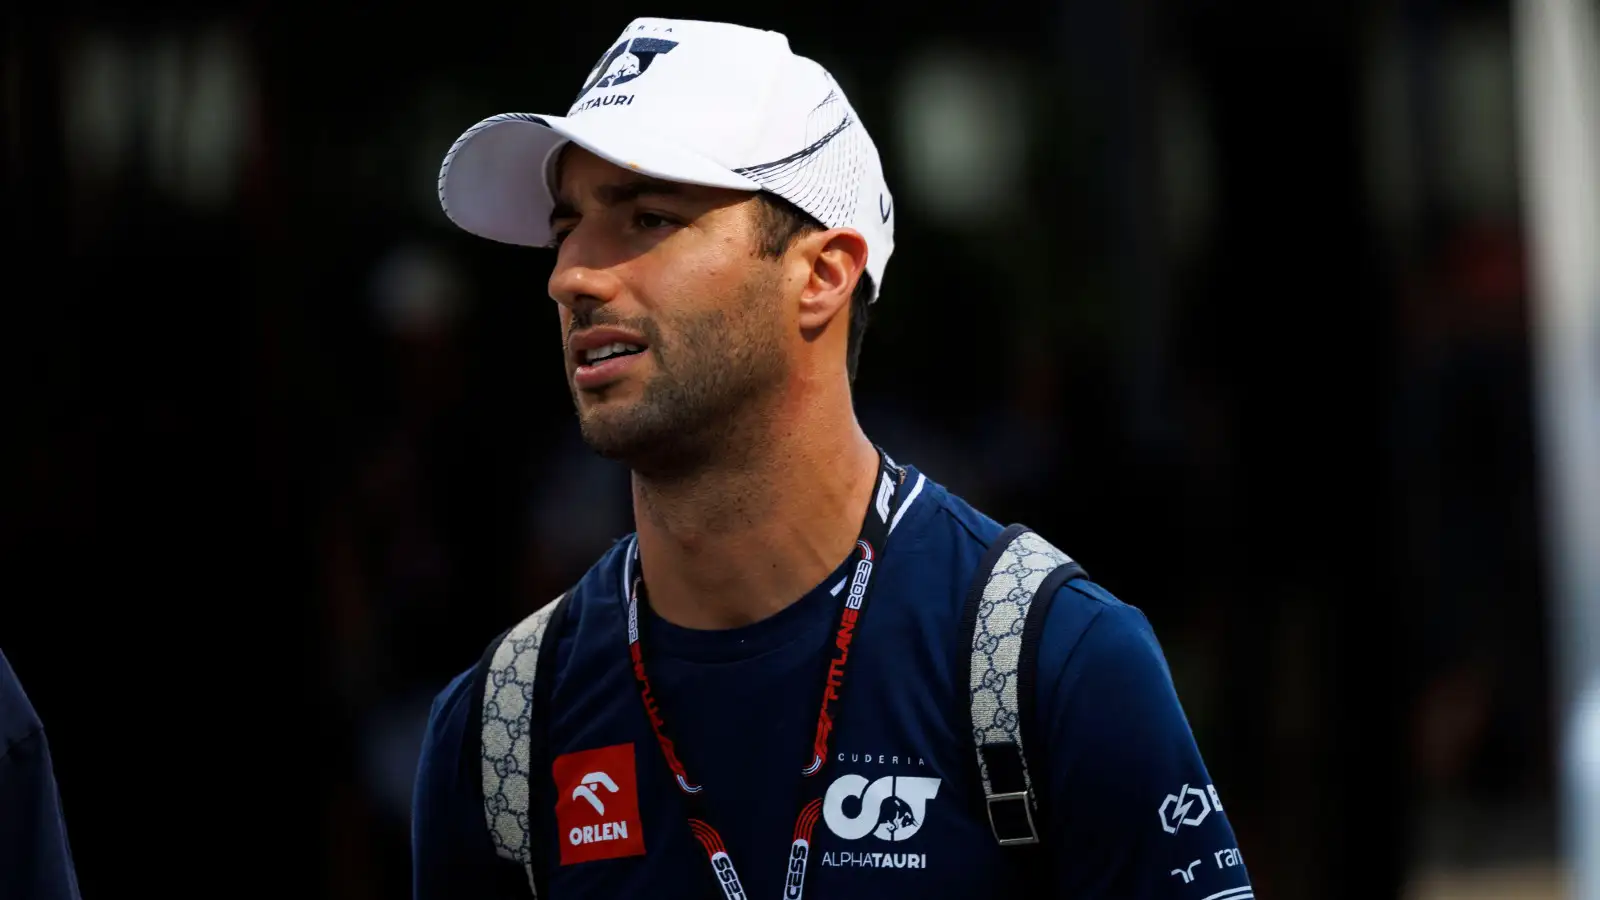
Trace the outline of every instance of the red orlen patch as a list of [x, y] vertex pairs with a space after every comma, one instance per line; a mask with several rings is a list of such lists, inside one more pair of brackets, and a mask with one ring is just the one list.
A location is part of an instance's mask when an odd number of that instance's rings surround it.
[[645, 854], [642, 823], [640, 818], [634, 748], [634, 744], [626, 743], [560, 755], [552, 764], [552, 775], [557, 795], [556, 811], [561, 851], [561, 865]]

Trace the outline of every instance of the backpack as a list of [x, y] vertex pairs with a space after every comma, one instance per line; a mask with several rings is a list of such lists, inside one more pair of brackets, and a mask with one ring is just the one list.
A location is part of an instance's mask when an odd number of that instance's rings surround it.
[[[1088, 575], [1077, 563], [1023, 524], [1009, 525], [986, 550], [963, 600], [962, 633], [971, 637], [965, 664], [973, 750], [981, 796], [972, 799], [981, 805], [995, 841], [1025, 865], [1036, 866], [1043, 810], [1034, 784], [1042, 779], [1041, 752], [1027, 758], [1025, 736], [1041, 734], [1036, 709], [1037, 651], [1049, 608], [1061, 586]], [[498, 856], [521, 866], [534, 899], [540, 895], [547, 861], [536, 859], [529, 785], [549, 768], [543, 731], [529, 726], [544, 717], [550, 692], [534, 690], [536, 684], [549, 684], [556, 654], [540, 652], [549, 639], [552, 649], [564, 627], [569, 595], [564, 593], [492, 641], [479, 664], [483, 688], [480, 710], [482, 795], [487, 832]]]

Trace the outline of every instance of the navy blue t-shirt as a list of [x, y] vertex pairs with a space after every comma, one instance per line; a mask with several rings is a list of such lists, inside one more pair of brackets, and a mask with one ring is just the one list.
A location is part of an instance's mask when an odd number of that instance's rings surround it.
[[79, 891], [46, 736], [40, 720], [4, 654], [0, 652], [0, 899], [13, 900], [78, 900]]
[[[842, 900], [903, 896], [927, 898], [1033, 897], [1188, 900], [1251, 900], [1250, 882], [1219, 794], [1206, 771], [1155, 636], [1143, 614], [1086, 579], [1073, 580], [1055, 597], [1038, 651], [1037, 710], [1042, 732], [1029, 746], [1030, 760], [1045, 755], [1044, 885], [1029, 884], [994, 838], [980, 804], [965, 672], [970, 635], [962, 633], [962, 605], [982, 556], [1003, 527], [909, 468], [904, 506], [877, 565], [868, 612], [851, 648], [849, 693], [832, 737], [828, 797], [813, 833], [804, 895]], [[608, 551], [570, 593], [568, 618], [556, 644], [547, 729], [551, 769], [529, 785], [534, 840], [548, 861], [548, 898], [721, 897], [640, 700], [629, 657], [623, 571], [629, 539]], [[685, 630], [647, 613], [649, 677], [684, 765], [702, 785], [707, 819], [716, 826], [750, 898], [778, 898], [783, 890], [799, 803], [798, 766], [810, 757], [819, 680], [836, 624], [847, 559], [834, 574], [794, 604], [755, 625], [720, 631]], [[527, 897], [527, 876], [495, 852], [486, 824], [478, 727], [483, 681], [469, 669], [444, 688], [433, 706], [419, 764], [413, 813], [415, 899]]]

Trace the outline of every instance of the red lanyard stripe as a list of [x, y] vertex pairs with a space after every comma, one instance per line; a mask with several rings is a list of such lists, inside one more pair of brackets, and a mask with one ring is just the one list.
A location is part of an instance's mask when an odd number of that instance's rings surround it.
[[797, 819], [794, 834], [794, 840], [798, 841], [803, 840], [809, 842], [812, 833], [817, 820], [821, 814], [822, 798], [816, 798], [806, 805]]
[[714, 827], [700, 819], [690, 818], [688, 822], [692, 831], [703, 847], [708, 856], [727, 852], [719, 834]]
[[654, 695], [644, 663], [636, 626], [638, 584], [635, 580], [629, 605], [630, 627], [630, 653], [633, 671], [640, 688], [641, 697], [654, 732], [669, 768], [675, 776], [681, 789], [686, 793], [693, 794], [701, 791], [704, 786], [692, 784], [688, 778], [686, 768], [676, 753], [674, 743], [664, 732], [664, 721]]
[[736, 871], [719, 834], [714, 827], [703, 821], [695, 818], [688, 818], [689, 827], [706, 852], [714, 874], [727, 900], [746, 900], [746, 895]]
[[802, 897], [805, 878], [811, 847], [811, 836], [821, 810], [822, 798], [815, 798], [806, 805], [797, 817], [784, 887], [784, 900], [798, 900]]
[[[811, 837], [822, 809], [821, 782], [810, 777], [826, 769], [834, 720], [845, 687], [851, 648], [862, 615], [879, 549], [887, 538], [895, 485], [904, 478], [903, 470], [894, 469], [887, 457], [880, 456], [880, 486], [875, 504], [869, 505], [857, 545], [861, 553], [840, 606], [840, 613], [819, 708], [811, 762], [802, 771], [805, 791], [814, 795], [802, 807], [796, 819], [793, 840], [785, 874], [785, 900], [800, 900], [811, 849]], [[746, 895], [720, 834], [698, 815], [703, 808], [702, 786], [692, 783], [671, 739], [645, 667], [639, 612], [642, 579], [637, 572], [637, 543], [630, 547], [628, 565], [624, 568], [628, 644], [633, 671], [647, 716], [667, 764], [682, 791], [690, 797], [687, 821], [693, 834], [708, 856], [713, 875], [727, 900], [744, 900]]]
[[808, 778], [821, 770], [828, 754], [829, 740], [833, 726], [833, 705], [839, 698], [864, 591], [870, 579], [875, 554], [870, 543], [863, 539], [856, 542], [862, 553], [849, 589], [850, 593], [842, 607], [834, 644], [837, 652], [830, 662], [827, 679], [819, 712], [814, 741], [814, 756], [812, 762], [801, 773]]

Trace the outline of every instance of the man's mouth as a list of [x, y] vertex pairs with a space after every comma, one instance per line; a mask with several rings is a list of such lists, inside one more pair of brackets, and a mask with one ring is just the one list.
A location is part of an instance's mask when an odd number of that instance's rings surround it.
[[623, 329], [601, 326], [573, 336], [570, 351], [575, 367], [572, 375], [574, 387], [582, 391], [597, 391], [602, 390], [624, 378], [631, 370], [641, 365], [641, 360], [634, 358], [643, 355], [648, 346], [643, 337]]
[[583, 352], [583, 365], [593, 365], [617, 357], [633, 355], [644, 352], [643, 346], [622, 342], [614, 342], [603, 346], [589, 349]]

